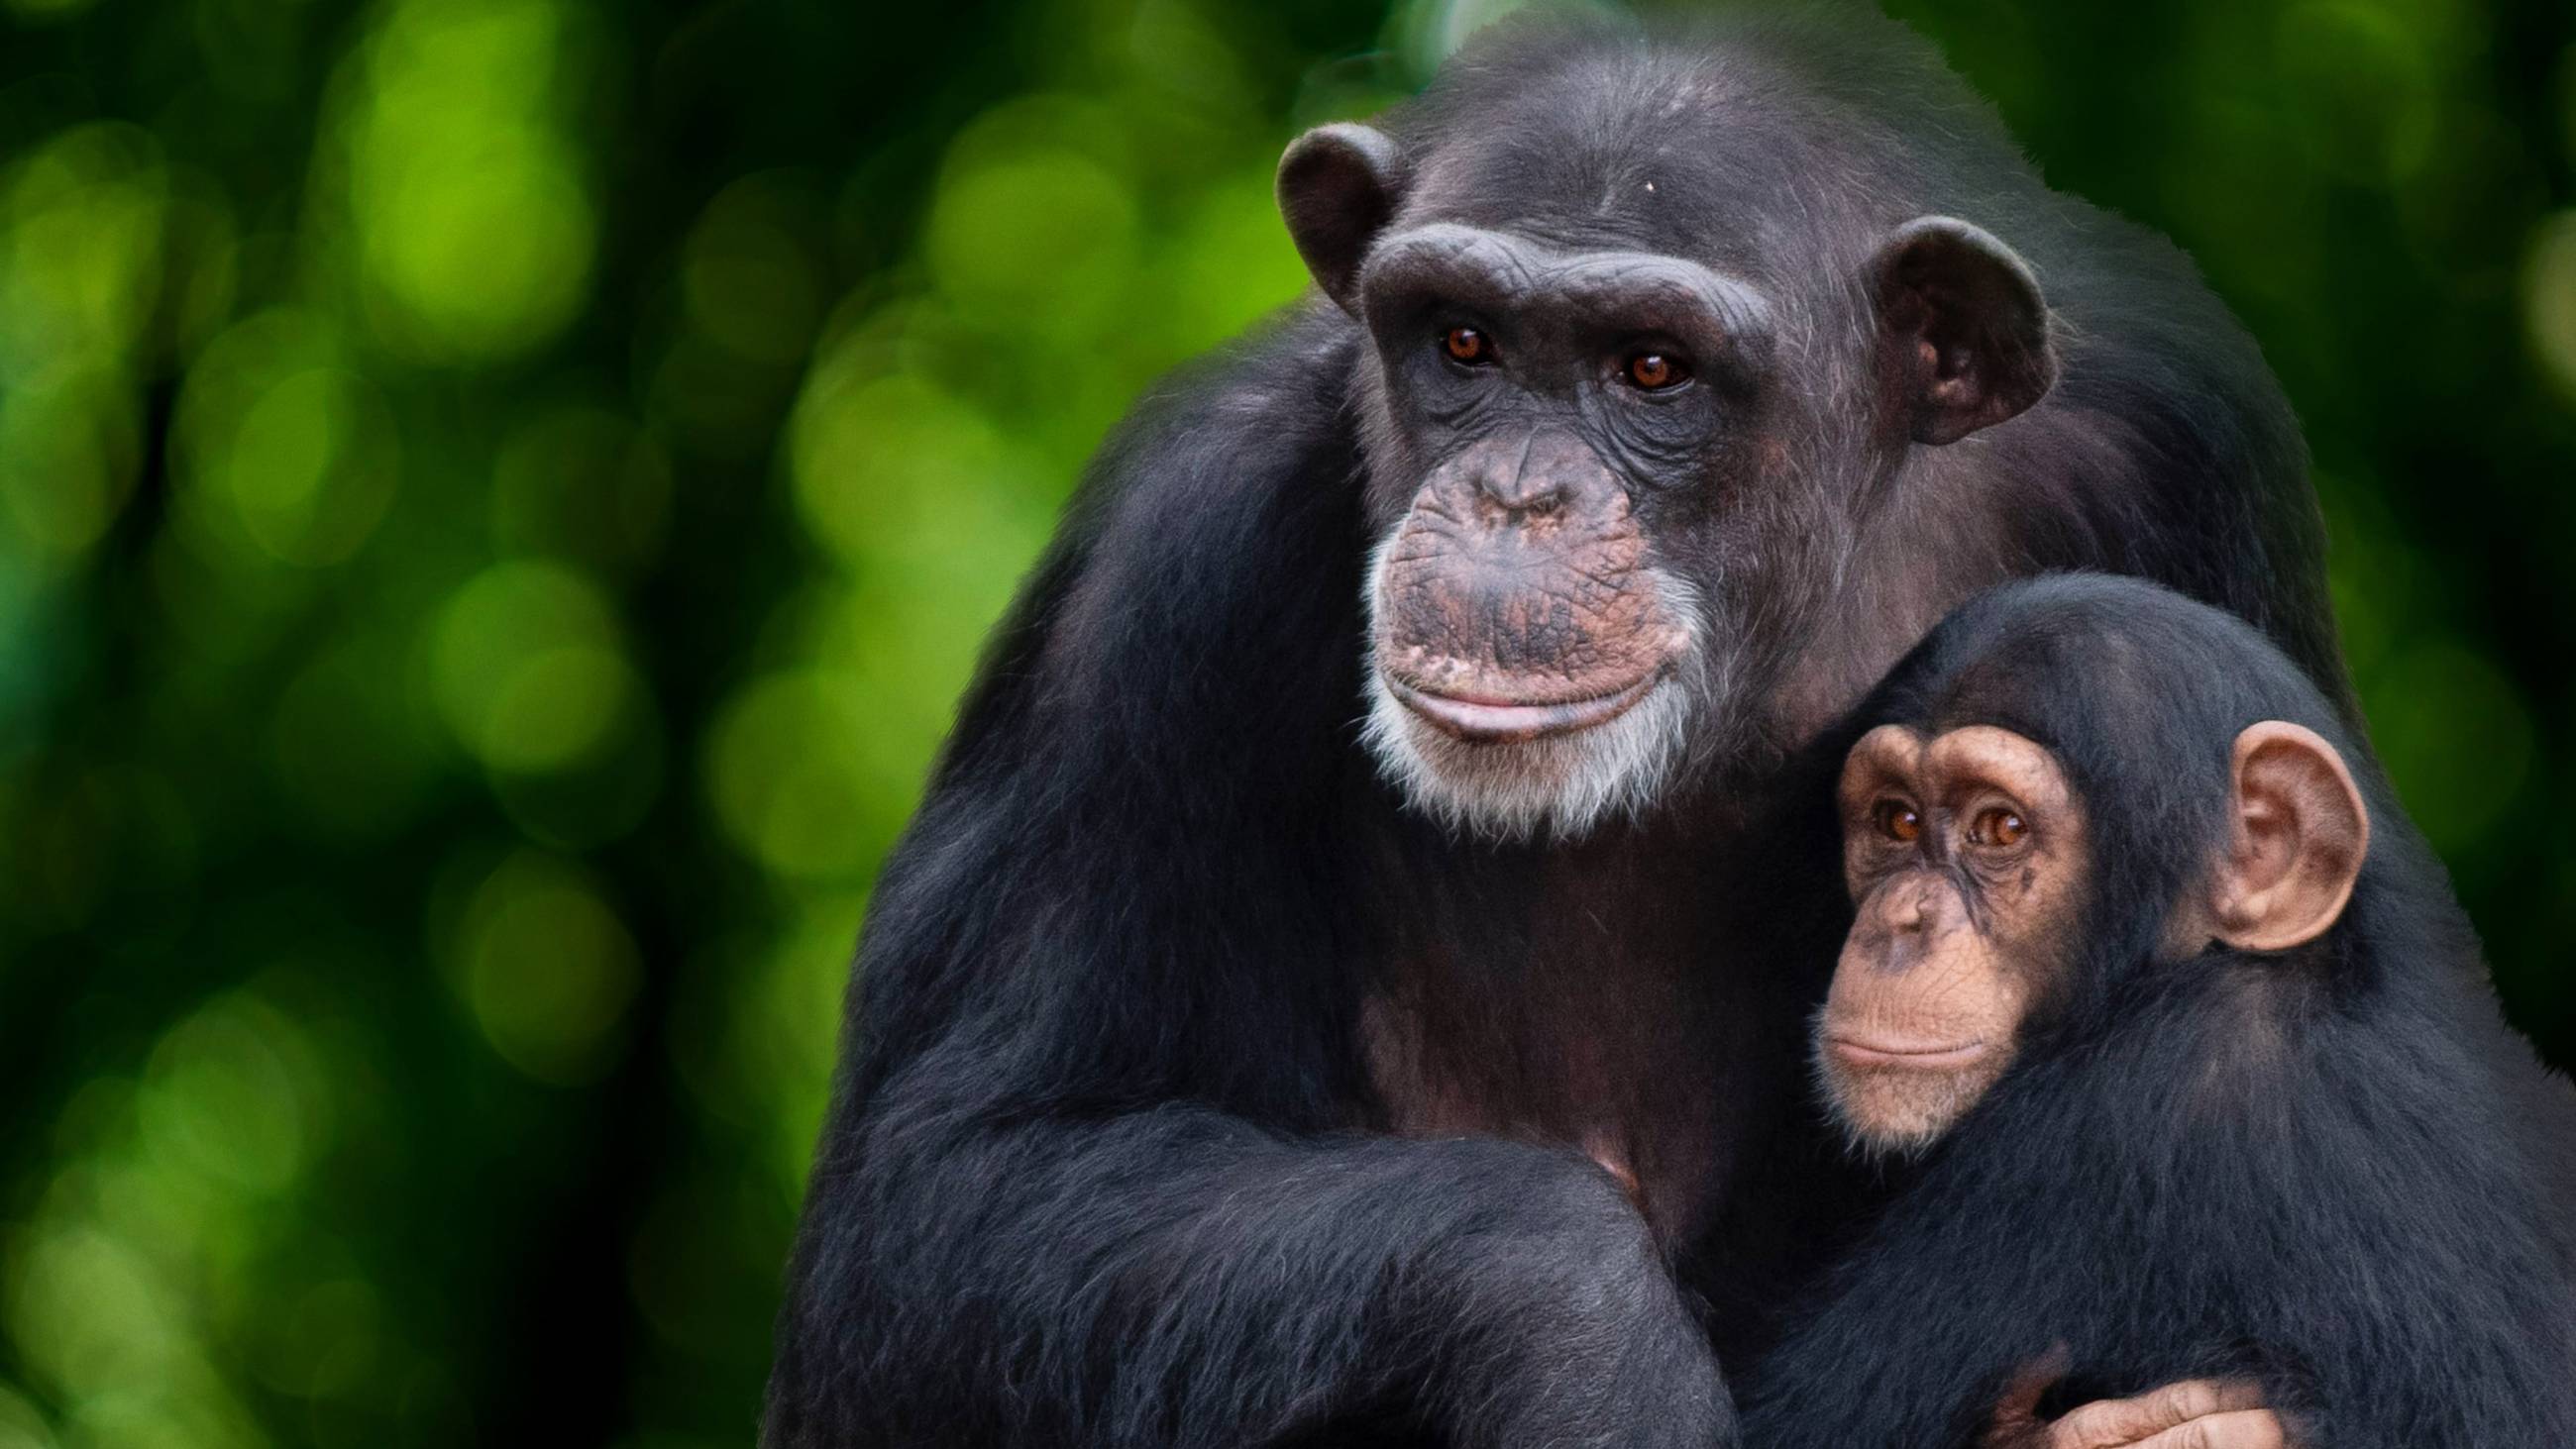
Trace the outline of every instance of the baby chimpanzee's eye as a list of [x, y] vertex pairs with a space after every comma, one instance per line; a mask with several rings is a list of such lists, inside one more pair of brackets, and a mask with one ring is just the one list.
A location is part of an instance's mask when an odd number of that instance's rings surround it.
[[1883, 835], [1901, 843], [1912, 843], [1920, 837], [1922, 824], [1919, 814], [1913, 807], [1898, 799], [1881, 799], [1873, 808], [1874, 827]]
[[2017, 812], [2001, 807], [1993, 807], [1980, 812], [1971, 823], [1968, 837], [1973, 844], [1992, 849], [2010, 848], [2020, 843], [2029, 834], [2026, 822]]
[[1632, 355], [1623, 366], [1622, 376], [1632, 386], [1644, 391], [1657, 391], [1675, 386], [1689, 378], [1689, 370], [1681, 360], [1661, 353], [1648, 351]]
[[1492, 362], [1494, 349], [1489, 339], [1479, 330], [1471, 327], [1459, 326], [1448, 329], [1443, 338], [1444, 349], [1450, 359], [1461, 364], [1474, 366]]

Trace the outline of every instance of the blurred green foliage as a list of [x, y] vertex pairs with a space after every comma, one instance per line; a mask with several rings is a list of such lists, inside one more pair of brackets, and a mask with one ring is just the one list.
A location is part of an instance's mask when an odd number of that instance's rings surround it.
[[[873, 871], [907, 814], [977, 648], [1101, 432], [1158, 373], [1288, 300], [1304, 281], [1268, 201], [1272, 161], [1296, 127], [1382, 105], [1496, 6], [1445, 0], [1265, 7], [1200, 0], [957, 0], [943, 7], [496, 0], [0, 0], [0, 941], [0, 1447], [743, 1442], [752, 1425], [781, 1264], [826, 1085], [845, 964]], [[2265, 342], [2314, 438], [2350, 652], [2388, 760], [2481, 920], [2513, 1012], [2559, 1061], [2576, 1060], [2576, 834], [2565, 827], [2576, 757], [2576, 18], [2561, 0], [2193, 0], [2154, 8], [1899, 0], [1998, 104], [2055, 181], [2175, 234]]]

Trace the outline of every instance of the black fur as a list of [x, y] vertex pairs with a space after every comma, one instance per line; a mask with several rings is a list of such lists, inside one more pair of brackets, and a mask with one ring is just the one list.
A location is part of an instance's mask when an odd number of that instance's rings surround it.
[[[1767, 401], [1794, 428], [1799, 487], [1731, 505], [1773, 521], [1770, 583], [1723, 622], [1750, 642], [1730, 718], [1656, 810], [1566, 845], [1461, 842], [1407, 813], [1361, 752], [1361, 577], [1372, 483], [1363, 439], [1377, 363], [1356, 322], [1320, 301], [1161, 388], [1104, 450], [1054, 547], [998, 635], [918, 816], [878, 885], [850, 999], [843, 1060], [792, 1268], [764, 1434], [770, 1444], [1246, 1445], [1373, 1419], [1477, 1444], [1712, 1443], [1730, 1431], [1708, 1344], [1749, 1345], [1846, 1192], [1807, 1130], [1800, 1025], [1821, 983], [1779, 944], [1811, 882], [1755, 827], [1778, 765], [1956, 600], [1986, 583], [2052, 567], [2104, 567], [2158, 577], [2261, 621], [2333, 691], [2340, 680], [2302, 444], [2261, 358], [2170, 246], [2044, 188], [1984, 110], [1917, 41], [1875, 16], [1725, 17], [1679, 39], [1524, 28], [1469, 49], [1422, 100], [1387, 121], [1416, 177], [1564, 246], [1611, 225], [1590, 209], [1603, 177], [1650, 154], [1671, 170], [1659, 221], [1620, 237], [1720, 261], [1768, 286], [1787, 347]], [[2047, 291], [2064, 372], [2030, 412], [1944, 448], [1913, 446], [1876, 425], [1859, 266], [1886, 228], [1940, 211], [1964, 216], [2020, 249]], [[1359, 1044], [1361, 1003], [1394, 962], [1432, 959], [1454, 974], [1463, 1042], [1529, 1083], [1490, 1137], [1399, 1141]], [[1569, 1139], [1565, 1116], [1697, 1101], [1713, 1120], [1700, 1217], [1658, 1239]], [[1614, 1104], [1559, 1100], [1564, 1064], [1596, 1018], [1641, 1036]]]
[[[2063, 1343], [2071, 1371], [2056, 1397], [2070, 1404], [2206, 1374], [2251, 1374], [2320, 1449], [2529, 1449], [2576, 1444], [2576, 1281], [2570, 1274], [2569, 1188], [2576, 1183], [2576, 1099], [2503, 1024], [2470, 928], [2438, 864], [2324, 696], [2272, 646], [2238, 620], [2135, 580], [2075, 576], [2004, 586], [1962, 608], [1898, 667], [1849, 727], [2001, 725], [2051, 748], [2082, 796], [2096, 874], [2064, 1007], [2032, 1025], [2007, 1075], [1925, 1159], [1810, 1317], [1766, 1366], [1746, 1437], [1754, 1446], [1975, 1445], [2012, 1373]], [[2355, 766], [2374, 832], [2361, 878], [2342, 921], [2306, 948], [2260, 957], [2217, 947], [2180, 962], [2157, 959], [2168, 911], [2225, 840], [2231, 745], [2243, 727], [2275, 718], [2316, 728]]]

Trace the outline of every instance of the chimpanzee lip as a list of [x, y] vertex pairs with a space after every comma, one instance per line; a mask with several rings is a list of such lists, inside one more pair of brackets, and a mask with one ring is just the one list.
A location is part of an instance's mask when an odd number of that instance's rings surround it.
[[1529, 702], [1495, 698], [1469, 698], [1428, 691], [1387, 673], [1384, 677], [1390, 692], [1409, 710], [1443, 732], [1472, 743], [1502, 743], [1527, 741], [1596, 727], [1622, 715], [1644, 699], [1663, 678], [1663, 669], [1648, 670], [1635, 680], [1609, 692], [1577, 700]]
[[1964, 1044], [1930, 1045], [1915, 1042], [1869, 1041], [1847, 1036], [1828, 1037], [1828, 1047], [1847, 1064], [1856, 1067], [1886, 1067], [1933, 1070], [1966, 1066], [1985, 1054], [1988, 1045], [1982, 1038]]

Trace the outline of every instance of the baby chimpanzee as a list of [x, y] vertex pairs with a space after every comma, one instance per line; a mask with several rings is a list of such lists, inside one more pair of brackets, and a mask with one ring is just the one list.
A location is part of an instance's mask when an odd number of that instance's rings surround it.
[[2300, 1443], [2323, 1449], [2567, 1449], [2576, 1437], [2576, 1099], [2501, 1022], [2472, 933], [2433, 857], [2319, 692], [2249, 626], [2136, 580], [2065, 576], [2001, 587], [1959, 609], [1904, 660], [1859, 709], [1840, 790], [1847, 879], [1857, 913], [1815, 1032], [1821, 1089], [1857, 1150], [1884, 1157], [1905, 1185], [1762, 1371], [1746, 1434], [1752, 1446], [1915, 1449], [2011, 1441], [1994, 1406], [2053, 1377], [2041, 1410], [2205, 1376], [2251, 1379]]

